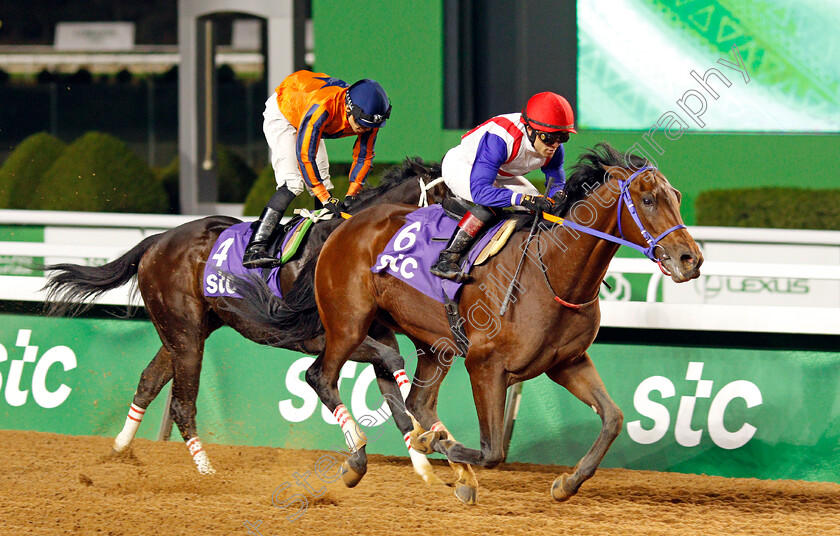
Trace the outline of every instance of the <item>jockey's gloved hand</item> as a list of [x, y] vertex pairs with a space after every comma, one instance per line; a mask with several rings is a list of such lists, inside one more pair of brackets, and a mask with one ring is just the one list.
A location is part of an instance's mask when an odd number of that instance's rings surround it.
[[323, 205], [326, 209], [330, 211], [335, 217], [341, 218], [341, 210], [338, 205], [340, 203], [338, 199], [331, 196]]
[[553, 207], [552, 201], [543, 196], [523, 195], [520, 205], [538, 214], [551, 211]]
[[351, 195], [347, 195], [344, 199], [339, 205], [339, 207], [342, 211], [347, 212], [352, 205], [357, 201], [356, 197]]
[[564, 202], [567, 196], [564, 190], [559, 190], [553, 195], [552, 195], [550, 199], [555, 203], [555, 206], [558, 206]]

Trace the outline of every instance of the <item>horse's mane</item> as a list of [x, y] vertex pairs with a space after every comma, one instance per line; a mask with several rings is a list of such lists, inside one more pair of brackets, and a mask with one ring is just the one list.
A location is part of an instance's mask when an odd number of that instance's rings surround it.
[[[626, 167], [625, 155], [620, 152], [606, 142], [599, 142], [595, 147], [587, 150], [581, 154], [576, 164], [571, 168], [572, 172], [566, 183], [564, 190], [566, 194], [566, 198], [554, 212], [561, 217], [566, 215], [568, 211], [575, 203], [584, 199], [595, 189], [606, 182], [610, 175], [601, 166], [611, 166]], [[636, 155], [631, 154], [629, 163], [638, 168], [648, 164], [646, 160]]]
[[420, 157], [415, 156], [413, 157], [407, 157], [402, 164], [389, 168], [384, 172], [379, 186], [374, 188], [368, 188], [364, 190], [357, 195], [357, 201], [365, 205], [378, 198], [409, 180], [419, 176], [412, 163], [416, 164], [429, 170], [432, 179], [442, 176], [440, 163], [425, 164]]

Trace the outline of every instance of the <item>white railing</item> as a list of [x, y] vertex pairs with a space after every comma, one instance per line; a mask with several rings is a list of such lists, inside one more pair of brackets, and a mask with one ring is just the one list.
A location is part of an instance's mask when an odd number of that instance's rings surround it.
[[[708, 227], [696, 227], [688, 229], [703, 249], [706, 259], [701, 269], [701, 280], [678, 285], [662, 274], [657, 265], [643, 258], [614, 258], [608, 274], [640, 274], [649, 275], [644, 302], [601, 300], [602, 325], [615, 327], [752, 332], [763, 333], [840, 334], [840, 231], [826, 231]], [[761, 290], [775, 280], [800, 282], [811, 287], [819, 306], [810, 303], [800, 295], [768, 300], [766, 296], [729, 294], [728, 299], [739, 303], [718, 303], [682, 289], [703, 284], [711, 278], [741, 282], [747, 278]]]
[[[632, 328], [816, 334], [840, 334], [840, 306], [797, 304], [749, 302], [749, 295], [739, 304], [715, 303], [691, 296], [689, 302], [674, 291], [678, 286], [662, 274], [654, 263], [642, 258], [615, 258], [610, 267], [610, 274], [642, 274], [649, 277], [644, 301], [601, 300], [602, 326]], [[704, 277], [775, 279], [830, 283], [840, 289], [840, 232], [699, 227], [693, 227], [689, 230], [707, 254], [701, 271]], [[74, 262], [85, 264], [100, 264], [117, 258], [146, 236], [197, 219], [201, 216], [180, 216], [0, 210], [0, 226], [31, 225], [46, 227], [44, 243], [0, 241], [0, 260], [43, 258], [45, 263]], [[43, 301], [44, 278], [32, 276], [2, 275], [0, 279], [0, 300]], [[770, 255], [775, 262], [763, 262], [749, 250], [759, 246], [779, 247], [781, 251], [794, 251], [798, 248], [808, 248], [805, 255]], [[125, 305], [129, 299], [127, 286], [105, 294], [99, 303]], [[727, 247], [727, 255], [709, 255], [713, 250]], [[823, 255], [812, 255], [816, 247]], [[840, 304], [840, 290], [836, 299]]]

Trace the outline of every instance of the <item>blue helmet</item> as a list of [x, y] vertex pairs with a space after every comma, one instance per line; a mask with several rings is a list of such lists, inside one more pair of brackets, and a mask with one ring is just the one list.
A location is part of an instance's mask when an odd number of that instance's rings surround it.
[[386, 93], [378, 82], [368, 79], [362, 79], [351, 85], [347, 92], [347, 104], [350, 109], [350, 113], [361, 126], [372, 128], [381, 128], [390, 116], [391, 108], [390, 102]]

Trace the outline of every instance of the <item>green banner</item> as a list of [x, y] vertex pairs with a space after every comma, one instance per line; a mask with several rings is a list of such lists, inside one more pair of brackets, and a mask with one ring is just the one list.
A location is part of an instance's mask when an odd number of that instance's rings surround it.
[[[589, 351], [611, 396], [624, 413], [624, 428], [601, 466], [774, 479], [798, 479], [840, 482], [840, 388], [836, 379], [840, 376], [840, 352], [733, 349], [713, 348], [708, 348], [597, 344]], [[526, 383], [509, 457], [518, 461], [574, 465], [592, 444], [600, 429], [600, 419], [588, 408], [544, 376]]]
[[[840, 352], [715, 348], [711, 339], [708, 347], [596, 344], [589, 351], [613, 399], [625, 413], [624, 429], [604, 460], [603, 466], [776, 479], [785, 478], [840, 482], [840, 386]], [[67, 434], [115, 436], [122, 428], [139, 376], [161, 345], [150, 322], [142, 320], [104, 319], [57, 319], [3, 313], [0, 331], [0, 428], [34, 430]], [[314, 357], [253, 344], [226, 327], [207, 340], [198, 405], [198, 431], [204, 442], [312, 449], [344, 449], [342, 433], [302, 377]], [[512, 461], [574, 465], [594, 441], [601, 427], [598, 415], [543, 375], [526, 383], [507, 460]], [[404, 440], [384, 409], [371, 366], [348, 363], [341, 372], [340, 396], [357, 420], [368, 425], [369, 452], [405, 456]], [[454, 363], [442, 389], [438, 408], [443, 422], [465, 444], [478, 449], [479, 435], [469, 381], [461, 360]], [[148, 409], [137, 437], [156, 438], [166, 391]], [[412, 344], [400, 337], [402, 355], [413, 356]], [[411, 375], [416, 361], [407, 356], [407, 370]]]
[[[0, 241], [19, 242], [44, 242], [44, 226], [26, 225], [2, 225], [0, 228]], [[41, 275], [37, 272], [33, 272], [29, 267], [33, 264], [43, 264], [44, 260], [40, 257], [36, 257], [8, 255], [0, 255], [0, 275], [13, 275], [24, 276]]]
[[[121, 430], [141, 373], [161, 346], [151, 322], [140, 320], [104, 319], [61, 319], [3, 314], [0, 342], [0, 428], [23, 429], [67, 434], [115, 436]], [[305, 383], [304, 372], [315, 357], [252, 343], [225, 326], [207, 340], [198, 401], [198, 431], [205, 443], [245, 444], [291, 448], [343, 449], [343, 435], [312, 389]], [[406, 455], [404, 440], [384, 406], [371, 366], [350, 362], [343, 367], [339, 385], [342, 398], [358, 422], [368, 424], [369, 452], [397, 455]], [[474, 413], [459, 411], [463, 404], [445, 403], [441, 414], [452, 430], [466, 440], [477, 439], [477, 419]], [[168, 386], [146, 411], [137, 437], [156, 439]], [[454, 367], [443, 391], [445, 401], [470, 391], [468, 377], [462, 367]], [[413, 345], [401, 338], [403, 356], [413, 356]], [[407, 357], [407, 371], [412, 375], [416, 362]]]

